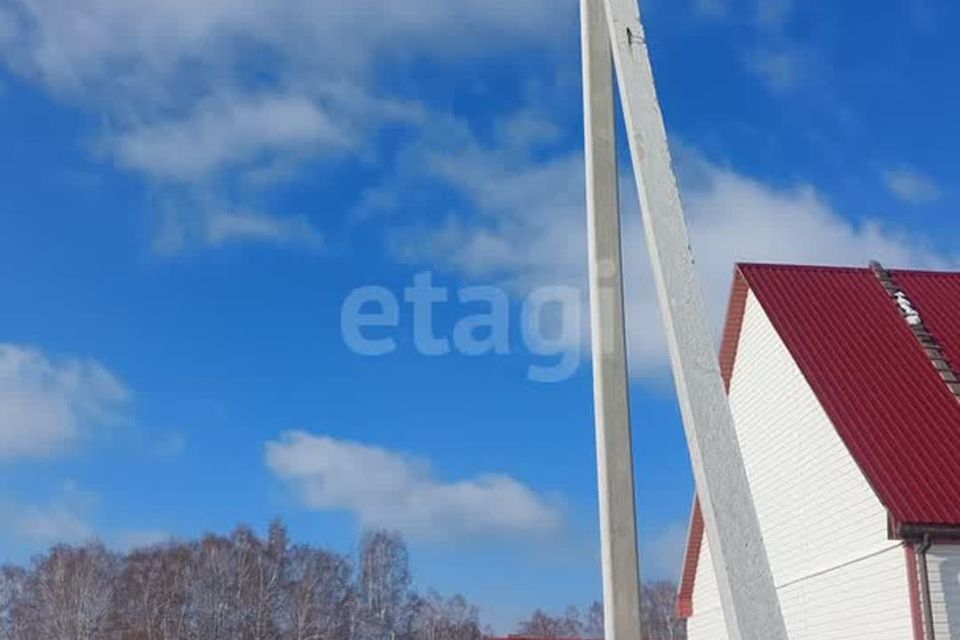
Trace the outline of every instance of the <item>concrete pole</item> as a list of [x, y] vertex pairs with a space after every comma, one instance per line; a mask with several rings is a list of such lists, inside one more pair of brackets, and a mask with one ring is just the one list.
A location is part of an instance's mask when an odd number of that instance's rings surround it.
[[643, 29], [636, 0], [605, 0], [606, 12], [641, 208], [685, 429], [730, 640], [787, 640], [787, 635], [720, 370], [694, 262]]
[[589, 237], [592, 346], [601, 527], [601, 540], [606, 640], [641, 640], [640, 589], [635, 501], [624, 315], [613, 67], [608, 29], [602, 0], [581, 0], [588, 231]]

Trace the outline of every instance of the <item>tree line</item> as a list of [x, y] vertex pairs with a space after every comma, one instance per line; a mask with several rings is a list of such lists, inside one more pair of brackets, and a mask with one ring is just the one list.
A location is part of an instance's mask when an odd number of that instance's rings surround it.
[[[79, 546], [58, 545], [25, 566], [0, 567], [0, 640], [481, 640], [485, 635], [477, 608], [458, 595], [450, 597], [414, 591], [406, 544], [398, 534], [380, 531], [365, 533], [355, 558], [306, 545], [292, 544], [283, 523], [273, 523], [264, 539], [242, 526], [228, 536], [208, 535], [197, 541], [172, 541], [120, 555], [95, 542]], [[602, 637], [602, 608], [596, 602], [583, 617], [575, 608], [556, 618], [539, 611], [517, 629], [520, 634], [538, 637]], [[645, 597], [670, 601], [670, 607], [647, 608], [654, 624], [648, 627], [651, 640], [677, 640], [683, 636], [657, 631], [660, 617], [672, 619], [672, 586], [660, 585], [645, 588]]]
[[275, 522], [264, 540], [243, 526], [227, 537], [209, 535], [196, 542], [172, 542], [117, 555], [96, 542], [81, 546], [57, 546], [25, 568], [8, 566], [0, 570], [0, 640], [478, 640], [482, 637], [477, 610], [458, 595], [448, 599], [434, 593], [420, 594], [413, 592], [406, 546], [400, 536], [382, 531], [365, 534], [356, 560], [311, 546], [290, 544], [285, 526]]
[[[574, 606], [568, 607], [562, 615], [551, 615], [539, 609], [530, 618], [519, 625], [516, 635], [528, 638], [578, 639], [599, 640], [604, 637], [604, 614], [603, 605], [599, 602], [595, 602], [582, 611]], [[645, 640], [686, 640], [685, 622], [676, 617], [676, 588], [673, 584], [665, 582], [655, 582], [642, 585], [641, 598], [642, 626]]]

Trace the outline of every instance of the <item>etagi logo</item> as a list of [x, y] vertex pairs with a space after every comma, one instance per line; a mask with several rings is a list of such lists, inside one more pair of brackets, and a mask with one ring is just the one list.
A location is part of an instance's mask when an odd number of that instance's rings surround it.
[[[503, 289], [493, 286], [464, 287], [456, 290], [456, 303], [482, 309], [483, 312], [463, 316], [455, 324], [450, 338], [434, 334], [434, 311], [437, 306], [453, 304], [450, 288], [434, 286], [431, 272], [422, 272], [414, 276], [412, 286], [404, 288], [403, 301], [412, 307], [412, 342], [416, 351], [422, 355], [434, 357], [457, 353], [473, 357], [512, 354], [510, 297]], [[579, 367], [581, 356], [581, 294], [577, 288], [566, 286], [549, 286], [535, 289], [523, 300], [521, 308], [521, 335], [525, 349], [540, 357], [551, 359], [552, 363], [531, 365], [527, 373], [528, 379], [542, 383], [562, 382], [570, 378]], [[398, 296], [384, 286], [367, 286], [353, 290], [343, 302], [341, 313], [341, 329], [344, 342], [354, 354], [372, 357], [384, 356], [395, 352], [398, 347], [395, 337], [383, 334], [383, 328], [399, 329], [401, 309]], [[380, 337], [371, 337], [369, 329], [381, 328]]]

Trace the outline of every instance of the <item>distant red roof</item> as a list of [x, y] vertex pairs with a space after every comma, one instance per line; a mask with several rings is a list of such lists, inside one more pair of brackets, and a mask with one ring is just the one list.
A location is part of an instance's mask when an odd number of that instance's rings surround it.
[[[898, 536], [904, 526], [960, 527], [960, 403], [942, 380], [887, 292], [870, 269], [745, 264], [738, 265], [721, 354], [721, 365], [728, 386], [735, 359], [747, 290], [752, 291], [812, 388], [852, 456], [889, 513]], [[897, 283], [909, 297], [951, 363], [960, 365], [960, 273], [893, 271]], [[703, 532], [703, 519], [696, 504], [678, 606], [681, 615], [691, 616], [693, 583]]]
[[510, 635], [503, 637], [488, 637], [483, 640], [601, 640], [603, 639], [571, 638], [552, 638], [537, 636]]

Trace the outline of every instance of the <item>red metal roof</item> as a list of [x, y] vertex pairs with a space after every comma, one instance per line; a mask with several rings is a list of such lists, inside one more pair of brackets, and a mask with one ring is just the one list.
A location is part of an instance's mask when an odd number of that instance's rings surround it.
[[919, 311], [926, 326], [936, 338], [941, 348], [956, 370], [960, 363], [960, 305], [960, 274], [945, 274], [937, 272], [906, 271], [895, 273], [898, 283], [904, 288]]
[[[849, 451], [891, 516], [898, 531], [903, 525], [960, 527], [960, 403], [943, 382], [892, 300], [870, 269], [759, 265], [739, 265], [736, 275], [755, 295], [821, 403]], [[960, 273], [894, 271], [896, 282], [905, 292], [955, 368], [960, 362]], [[703, 525], [697, 506], [692, 523], [691, 538], [678, 607], [682, 615], [691, 615], [696, 559], [689, 556], [699, 549]], [[727, 325], [722, 352], [736, 351], [740, 328]], [[730, 317], [742, 319], [742, 296], [735, 285]], [[721, 361], [731, 360], [730, 353], [722, 353]]]
[[496, 637], [492, 636], [483, 638], [485, 640], [603, 640], [601, 639], [577, 638], [553, 638], [541, 636], [508, 635], [503, 637]]
[[[741, 271], [862, 471], [897, 523], [920, 525], [960, 525], [960, 404], [945, 385], [888, 294], [869, 269], [850, 269], [743, 265]], [[960, 315], [960, 274], [893, 272], [895, 277], [940, 343], [960, 346], [960, 325], [946, 320], [950, 310]], [[910, 287], [921, 279], [927, 284], [914, 292]]]

